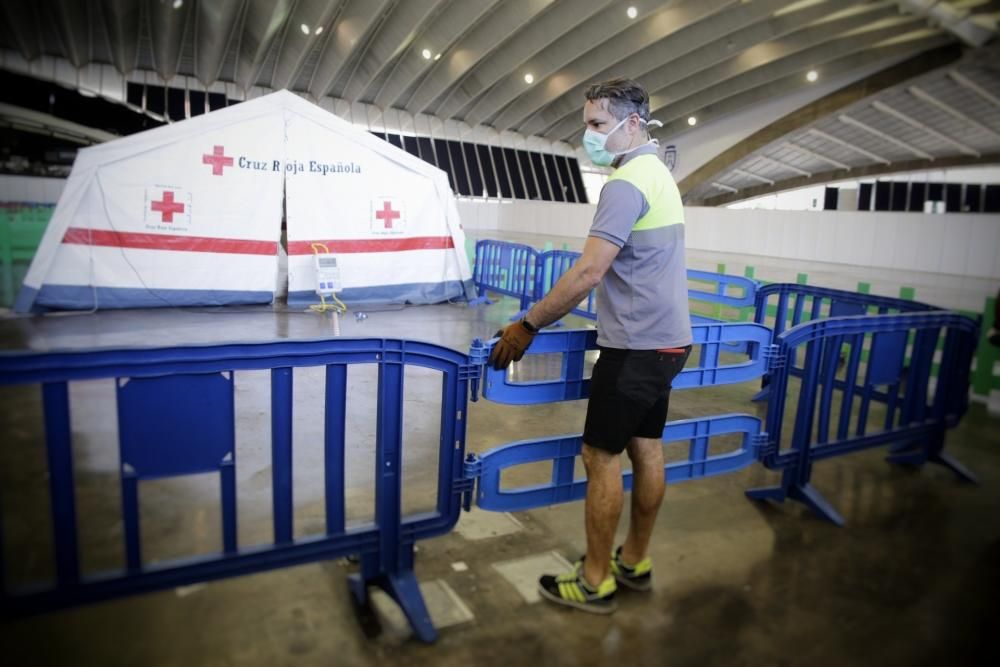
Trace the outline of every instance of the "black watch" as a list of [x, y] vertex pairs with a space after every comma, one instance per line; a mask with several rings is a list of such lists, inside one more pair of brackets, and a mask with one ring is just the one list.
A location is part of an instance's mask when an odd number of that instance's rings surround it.
[[522, 325], [529, 333], [536, 334], [538, 333], [539, 329], [527, 321], [526, 317], [523, 317], [521, 321]]

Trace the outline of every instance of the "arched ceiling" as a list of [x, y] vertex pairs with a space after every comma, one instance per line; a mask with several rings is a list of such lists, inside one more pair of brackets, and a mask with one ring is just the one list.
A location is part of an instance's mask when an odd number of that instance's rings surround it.
[[[4, 0], [0, 5], [0, 47], [30, 61], [49, 55], [79, 68], [92, 63], [112, 64], [123, 76], [155, 71], [167, 86], [181, 77], [207, 87], [222, 81], [242, 88], [291, 89], [318, 101], [327, 97], [392, 109], [558, 141], [579, 142], [581, 89], [590, 82], [624, 74], [641, 80], [650, 91], [654, 116], [666, 124], [659, 136], [669, 138], [688, 131], [690, 115], [702, 122], [738, 113], [806, 86], [807, 71], [828, 78], [916, 57], [950, 45], [973, 52], [994, 39], [1000, 0]], [[796, 177], [822, 172], [819, 166], [860, 168], [899, 161], [903, 152], [919, 158], [990, 154], [999, 129], [989, 98], [975, 93], [976, 85], [995, 96], [998, 82], [982, 69], [958, 67], [873, 103], [795, 131], [775, 146], [726, 166], [706, 179], [726, 187], [694, 192], [700, 201], [782, 181], [776, 162], [799, 168]], [[688, 189], [711, 187], [699, 182]]]

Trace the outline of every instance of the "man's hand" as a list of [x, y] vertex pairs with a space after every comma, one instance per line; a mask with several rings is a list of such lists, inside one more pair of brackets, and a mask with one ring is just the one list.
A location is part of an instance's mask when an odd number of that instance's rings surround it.
[[518, 361], [523, 357], [525, 351], [530, 345], [538, 330], [533, 327], [523, 319], [509, 325], [502, 330], [496, 332], [495, 337], [499, 337], [500, 341], [494, 346], [488, 362], [497, 370], [507, 369], [511, 362]]

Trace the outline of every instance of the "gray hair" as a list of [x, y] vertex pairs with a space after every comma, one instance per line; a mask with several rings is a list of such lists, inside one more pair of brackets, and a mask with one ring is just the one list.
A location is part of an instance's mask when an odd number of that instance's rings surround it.
[[585, 99], [592, 102], [602, 99], [608, 99], [608, 109], [618, 120], [622, 120], [633, 113], [637, 114], [641, 120], [648, 122], [650, 118], [649, 97], [644, 87], [636, 81], [625, 78], [618, 78], [591, 85], [584, 91]]

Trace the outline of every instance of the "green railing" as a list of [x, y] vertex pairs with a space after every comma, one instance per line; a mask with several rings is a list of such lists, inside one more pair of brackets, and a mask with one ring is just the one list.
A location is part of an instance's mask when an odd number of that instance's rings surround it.
[[10, 307], [13, 303], [24, 277], [33, 258], [54, 210], [54, 206], [50, 204], [0, 202], [0, 306]]

